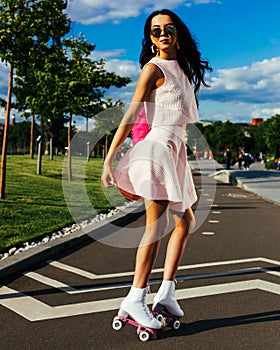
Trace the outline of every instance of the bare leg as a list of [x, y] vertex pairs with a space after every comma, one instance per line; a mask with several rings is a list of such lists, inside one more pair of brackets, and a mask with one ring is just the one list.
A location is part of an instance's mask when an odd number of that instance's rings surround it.
[[191, 233], [194, 228], [195, 224], [195, 219], [191, 208], [188, 208], [182, 216], [175, 214], [173, 216], [175, 223], [175, 227], [170, 237], [167, 249], [164, 268], [164, 280], [168, 280], [171, 281], [175, 280], [178, 267], [179, 266], [188, 241]]
[[177, 301], [175, 297], [175, 282], [176, 274], [188, 241], [195, 224], [195, 219], [191, 209], [188, 209], [181, 215], [174, 214], [173, 217], [175, 222], [175, 226], [168, 243], [165, 260], [163, 281], [154, 299], [153, 305], [153, 309], [160, 310], [164, 307], [167, 312], [177, 317], [182, 317], [184, 313]]
[[166, 231], [168, 224], [168, 201], [157, 201], [145, 200], [146, 212], [146, 228], [137, 251], [136, 258], [135, 273], [133, 282], [133, 286], [137, 288], [144, 288], [147, 286], [151, 271], [154, 265], [158, 252], [161, 240], [161, 239]]

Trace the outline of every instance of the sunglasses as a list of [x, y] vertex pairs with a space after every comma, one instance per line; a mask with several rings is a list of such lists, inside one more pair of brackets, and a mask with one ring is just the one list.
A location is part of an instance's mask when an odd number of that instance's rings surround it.
[[[163, 31], [164, 29], [164, 35], [168, 35], [172, 36], [174, 35], [176, 30], [175, 26], [171, 24], [167, 24], [166, 26], [165, 24]], [[161, 35], [162, 29], [160, 27], [156, 27], [151, 30], [150, 33], [154, 38], [159, 38]]]

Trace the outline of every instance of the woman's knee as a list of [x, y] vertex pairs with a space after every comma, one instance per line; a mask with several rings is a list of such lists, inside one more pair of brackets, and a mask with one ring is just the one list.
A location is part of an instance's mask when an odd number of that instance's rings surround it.
[[194, 231], [196, 224], [196, 220], [194, 215], [192, 211], [188, 220], [189, 229], [189, 233], [192, 233]]
[[147, 225], [146, 223], [146, 228], [145, 232], [150, 235], [152, 236], [156, 236], [159, 238], [158, 239], [163, 237], [167, 232], [169, 223], [168, 213], [163, 213], [160, 217], [156, 218], [153, 219], [155, 220], [148, 220]]
[[175, 223], [176, 227], [181, 229], [181, 230], [187, 234], [191, 233], [194, 231], [196, 223], [196, 220], [192, 210], [188, 208], [182, 216], [176, 216]]

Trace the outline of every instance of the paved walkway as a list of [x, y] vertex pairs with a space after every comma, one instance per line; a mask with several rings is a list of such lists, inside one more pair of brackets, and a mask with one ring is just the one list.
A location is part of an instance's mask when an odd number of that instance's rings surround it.
[[[203, 175], [206, 175], [208, 179], [214, 178], [220, 181], [233, 184], [243, 188], [279, 205], [280, 203], [280, 171], [270, 171], [264, 170], [263, 165], [259, 163], [252, 164], [249, 171], [240, 171], [235, 165], [231, 170], [227, 170], [214, 160], [199, 160], [197, 161], [189, 161], [191, 167], [199, 172]], [[17, 255], [13, 256], [1, 261], [0, 266], [1, 275], [0, 279], [4, 279], [25, 269], [31, 265], [48, 258], [48, 256], [62, 251], [82, 241], [88, 235], [81, 230], [68, 236], [63, 237], [57, 241], [54, 241], [41, 245]], [[127, 217], [127, 212], [124, 212], [112, 217], [112, 221]], [[105, 220], [95, 225], [94, 229], [102, 229], [109, 220]], [[211, 190], [211, 183], [207, 181], [208, 190]], [[136, 209], [132, 206], [131, 213]]]
[[256, 194], [263, 198], [278, 204], [280, 204], [280, 171], [274, 170], [265, 170], [264, 165], [259, 162], [252, 163], [249, 170], [239, 170], [237, 165], [233, 166], [230, 170], [226, 170], [224, 167], [213, 160], [199, 160], [197, 161], [189, 161], [192, 168], [206, 175], [212, 176], [219, 181], [236, 185]]

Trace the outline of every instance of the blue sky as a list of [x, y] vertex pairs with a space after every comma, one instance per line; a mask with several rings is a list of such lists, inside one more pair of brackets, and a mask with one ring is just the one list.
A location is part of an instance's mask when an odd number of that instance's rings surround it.
[[[96, 47], [92, 59], [106, 58], [106, 68], [110, 71], [114, 71], [123, 76], [129, 76], [134, 80], [130, 85], [117, 91], [112, 90], [107, 95], [115, 99], [120, 98], [128, 104], [132, 95], [139, 72], [138, 60], [141, 49], [143, 27], [145, 20], [150, 12], [156, 9], [169, 8], [178, 14], [188, 26], [198, 42], [203, 57], [209, 60], [214, 70], [206, 79], [211, 85], [211, 89], [202, 89], [200, 95], [200, 119], [230, 120], [236, 122], [250, 122], [252, 118], [259, 117], [267, 118], [280, 112], [280, 29], [279, 22], [280, 0], [163, 0], [159, 1], [139, 0], [73, 0], [68, 2], [68, 7], [67, 11], [73, 22], [71, 32], [76, 35], [82, 32]], [[0, 66], [0, 92], [3, 92], [6, 78], [5, 69]]]

